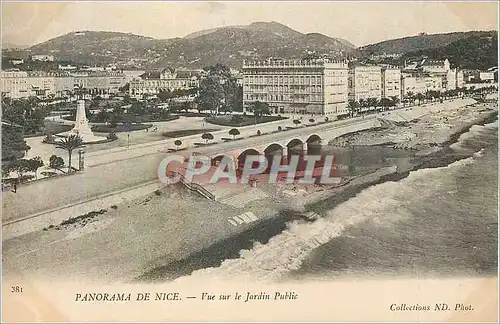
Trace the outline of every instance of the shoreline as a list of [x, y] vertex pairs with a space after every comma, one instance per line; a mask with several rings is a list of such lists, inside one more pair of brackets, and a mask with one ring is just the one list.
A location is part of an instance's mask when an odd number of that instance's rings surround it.
[[[276, 215], [261, 222], [257, 225], [242, 232], [221, 240], [212, 245], [181, 259], [153, 268], [134, 278], [132, 282], [136, 283], [143, 282], [155, 282], [170, 281], [190, 274], [194, 271], [206, 268], [219, 267], [224, 260], [240, 258], [240, 251], [251, 249], [256, 241], [264, 245], [273, 237], [279, 234], [288, 227], [287, 223], [294, 220], [301, 220], [306, 223], [301, 216], [304, 212], [313, 211], [321, 215], [325, 211], [331, 209], [355, 196], [363, 190], [376, 185], [391, 181], [396, 182], [409, 176], [411, 172], [423, 169], [444, 167], [452, 163], [470, 157], [465, 155], [455, 154], [448, 154], [451, 150], [449, 146], [458, 141], [461, 135], [467, 132], [475, 125], [485, 125], [498, 119], [498, 111], [494, 111], [485, 116], [476, 118], [449, 135], [447, 140], [439, 144], [439, 150], [420, 157], [415, 155], [420, 161], [410, 169], [399, 172], [393, 167], [380, 168], [373, 172], [354, 178], [345, 185], [311, 193], [302, 197], [302, 202], [296, 204], [293, 208], [280, 210]], [[373, 130], [365, 130], [369, 132]]]

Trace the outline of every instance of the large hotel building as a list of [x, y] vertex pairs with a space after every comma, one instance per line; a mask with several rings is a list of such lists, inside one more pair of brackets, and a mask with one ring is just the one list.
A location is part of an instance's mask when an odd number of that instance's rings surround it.
[[291, 60], [270, 60], [261, 62], [243, 62], [243, 104], [245, 110], [251, 110], [254, 102], [259, 101], [268, 103], [273, 113], [284, 113], [324, 115], [344, 115], [349, 113], [347, 109], [348, 93], [348, 66], [346, 62], [334, 62], [326, 60], [309, 61]]

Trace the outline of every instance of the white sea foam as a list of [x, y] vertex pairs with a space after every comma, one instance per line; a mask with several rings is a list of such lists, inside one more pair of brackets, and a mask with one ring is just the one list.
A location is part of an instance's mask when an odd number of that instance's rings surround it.
[[334, 238], [341, 235], [346, 227], [368, 221], [378, 221], [390, 217], [392, 222], [411, 217], [411, 213], [404, 207], [413, 199], [425, 199], [434, 194], [435, 187], [439, 185], [440, 178], [454, 172], [464, 166], [474, 162], [473, 158], [467, 158], [441, 168], [423, 169], [412, 172], [408, 177], [398, 182], [387, 182], [367, 188], [357, 195], [328, 212], [327, 216], [312, 223], [306, 223], [294, 221], [288, 224], [288, 228], [265, 244], [256, 243], [251, 250], [242, 250], [238, 259], [225, 260], [220, 267], [204, 269], [193, 272], [190, 276], [180, 278], [176, 281], [204, 279], [235, 279], [249, 281], [274, 281], [291, 271], [299, 268], [303, 261], [311, 251]]
[[450, 149], [451, 148], [458, 151], [462, 150], [466, 150], [467, 149], [463, 145], [465, 141], [492, 129], [498, 129], [498, 120], [495, 121], [484, 125], [474, 125], [470, 128], [468, 132], [461, 134], [456, 142], [450, 145]]

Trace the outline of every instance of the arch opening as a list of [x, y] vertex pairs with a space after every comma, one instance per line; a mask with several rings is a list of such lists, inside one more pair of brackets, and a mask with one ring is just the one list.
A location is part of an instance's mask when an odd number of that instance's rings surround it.
[[243, 167], [244, 165], [247, 157], [249, 156], [253, 156], [260, 155], [261, 153], [255, 149], [251, 148], [249, 149], [247, 149], [240, 153], [237, 158], [238, 169], [244, 168]]
[[307, 145], [307, 153], [316, 155], [321, 153], [322, 143], [322, 139], [319, 135], [315, 134], [311, 134], [306, 141]]

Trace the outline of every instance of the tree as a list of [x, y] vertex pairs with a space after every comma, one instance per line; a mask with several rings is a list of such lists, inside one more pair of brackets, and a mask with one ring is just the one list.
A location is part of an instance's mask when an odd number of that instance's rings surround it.
[[24, 139], [24, 135], [21, 127], [17, 127], [13, 125], [9, 125], [4, 123], [1, 128], [2, 138], [2, 143], [1, 147], [2, 151], [2, 161], [7, 161], [22, 158], [24, 155], [30, 148], [26, 143]]
[[360, 103], [355, 100], [350, 99], [349, 101], [348, 99], [348, 103], [347, 107], [349, 111], [351, 116], [352, 116], [359, 111], [359, 109]]
[[393, 107], [395, 107], [400, 101], [398, 97], [396, 96], [391, 96], [390, 98], [392, 102], [391, 105]]
[[18, 126], [22, 128], [24, 133], [31, 134], [41, 132], [44, 125], [44, 120], [48, 115], [51, 109], [49, 106], [39, 106], [39, 100], [35, 97], [16, 99], [11, 99], [3, 97], [2, 100], [2, 121], [9, 124]]
[[251, 104], [255, 116], [258, 118], [260, 118], [264, 115], [270, 115], [270, 108], [268, 103], [257, 101], [256, 101]]
[[380, 105], [382, 106], [384, 110], [391, 106], [392, 106], [393, 102], [394, 101], [388, 98], [382, 98], [380, 101]]
[[109, 115], [106, 109], [100, 109], [98, 113], [95, 116], [94, 120], [97, 122], [104, 122], [108, 121], [109, 117]]
[[64, 166], [64, 162], [63, 158], [60, 157], [55, 155], [52, 155], [49, 159], [49, 167], [53, 169], [59, 170]]
[[215, 114], [220, 107], [224, 99], [224, 89], [221, 83], [221, 79], [218, 77], [213, 75], [211, 76], [209, 75], [200, 81], [200, 92], [194, 101], [197, 103], [199, 111], [208, 110]]
[[37, 172], [38, 168], [42, 167], [44, 164], [43, 160], [38, 156], [37, 156], [27, 160], [27, 167], [29, 170], [30, 171], [35, 173], [35, 178], [37, 178]]
[[174, 143], [176, 146], [178, 151], [180, 149], [178, 148], [182, 145], [182, 141], [180, 140], [175, 140]]
[[240, 135], [240, 131], [238, 129], [234, 128], [229, 131], [229, 135], [232, 135], [234, 140], [235, 136]]
[[144, 115], [145, 113], [146, 107], [146, 103], [144, 102], [138, 101], [140, 102], [134, 102], [128, 111], [130, 114], [139, 115]]
[[278, 131], [282, 131], [282, 126], [278, 126]]
[[361, 98], [360, 100], [359, 98], [359, 107], [361, 108], [365, 108], [367, 104], [366, 100]]
[[24, 173], [31, 171], [30, 164], [29, 160], [25, 159], [20, 159], [12, 161], [10, 163], [6, 164], [4, 172], [8, 174], [11, 172], [13, 172], [17, 173], [19, 179], [23, 178]]
[[181, 110], [183, 110], [187, 113], [188, 111], [191, 107], [191, 103], [187, 101], [183, 102], [181, 106]]
[[310, 123], [314, 123], [315, 121], [315, 119], [311, 118], [309, 120]]
[[218, 63], [218, 64], [204, 68], [208, 75], [200, 81], [199, 89], [197, 91], [198, 95], [195, 101], [198, 106], [199, 111], [205, 110], [209, 110], [215, 113], [224, 105], [226, 111], [242, 110], [242, 105], [243, 93], [242, 88], [238, 86], [236, 78], [232, 76], [229, 67]]
[[257, 136], [260, 136], [261, 135], [261, 131], [259, 130], [257, 130]]
[[412, 91], [408, 91], [410, 92], [407, 92], [406, 96], [407, 100], [411, 103], [414, 103], [415, 95]]
[[78, 135], [71, 135], [67, 137], [63, 139], [62, 139], [57, 143], [56, 148], [63, 149], [67, 151], [68, 153], [68, 172], [72, 172], [72, 156], [73, 150], [74, 150], [83, 146], [84, 144], [82, 138]]
[[415, 99], [418, 100], [419, 104], [420, 105], [421, 105], [423, 100], [424, 100], [425, 96], [421, 93], [417, 93], [415, 96]]
[[378, 102], [379, 101], [375, 98], [368, 98], [366, 101], [367, 108], [368, 107], [373, 107], [375, 110]]
[[210, 133], [205, 133], [202, 135], [202, 139], [206, 140], [207, 145], [208, 143], [209, 140], [213, 140], [214, 138], [214, 136]]

